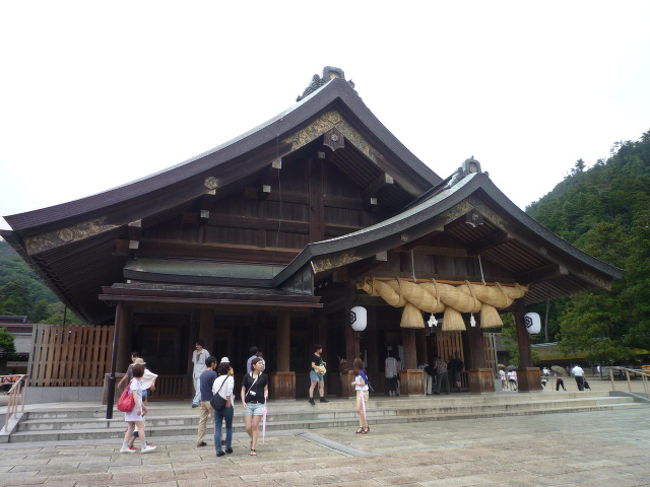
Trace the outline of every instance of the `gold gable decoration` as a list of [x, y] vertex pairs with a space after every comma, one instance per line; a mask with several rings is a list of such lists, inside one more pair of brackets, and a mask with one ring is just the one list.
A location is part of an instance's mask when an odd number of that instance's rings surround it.
[[511, 285], [470, 283], [468, 280], [463, 283], [436, 280], [365, 277], [356, 287], [373, 296], [379, 296], [388, 304], [396, 308], [404, 308], [400, 324], [401, 328], [425, 329], [422, 313], [443, 313], [442, 331], [461, 331], [466, 329], [462, 313], [479, 313], [481, 328], [501, 327], [503, 323], [497, 310], [509, 307], [515, 300], [524, 296], [528, 288], [517, 283]]

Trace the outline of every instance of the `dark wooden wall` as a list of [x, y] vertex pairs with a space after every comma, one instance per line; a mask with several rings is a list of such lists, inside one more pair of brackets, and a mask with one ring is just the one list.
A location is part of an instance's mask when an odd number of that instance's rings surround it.
[[[149, 228], [144, 229], [138, 254], [142, 256], [156, 256], [197, 257], [260, 262], [288, 262], [308, 243], [349, 233], [380, 221], [396, 210], [386, 209], [371, 210], [364, 200], [363, 189], [334, 165], [313, 155], [284, 163], [281, 170], [266, 170], [244, 184], [236, 191], [224, 196], [203, 197], [191, 208]], [[209, 210], [209, 218], [201, 219], [200, 210]], [[262, 191], [262, 184], [271, 186], [270, 193]]]

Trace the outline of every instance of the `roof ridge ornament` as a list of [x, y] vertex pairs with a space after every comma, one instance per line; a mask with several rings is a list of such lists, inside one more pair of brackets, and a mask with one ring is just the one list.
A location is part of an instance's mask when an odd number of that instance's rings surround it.
[[482, 173], [480, 162], [474, 158], [473, 154], [471, 157], [465, 160], [452, 176], [449, 183], [446, 187], [448, 188], [452, 187], [467, 176], [474, 173], [478, 174]]
[[344, 71], [340, 68], [331, 66], [324, 66], [322, 77], [317, 74], [313, 75], [311, 83], [303, 92], [303, 94], [297, 97], [296, 101], [299, 101], [323, 86], [332, 79], [339, 78], [347, 81], [349, 85], [353, 88], [355, 87], [354, 81], [345, 79]]

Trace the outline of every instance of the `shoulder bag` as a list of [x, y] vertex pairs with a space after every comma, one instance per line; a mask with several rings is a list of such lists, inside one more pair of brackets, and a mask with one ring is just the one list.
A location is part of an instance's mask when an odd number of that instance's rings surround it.
[[225, 379], [223, 380], [221, 385], [217, 391], [213, 396], [210, 401], [211, 406], [214, 410], [221, 411], [226, 407], [226, 401], [219, 393], [226, 381], [228, 380], [229, 376], [225, 374]]

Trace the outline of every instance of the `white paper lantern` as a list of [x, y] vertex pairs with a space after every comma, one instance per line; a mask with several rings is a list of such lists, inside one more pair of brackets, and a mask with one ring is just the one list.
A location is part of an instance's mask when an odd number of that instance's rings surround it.
[[350, 311], [350, 323], [353, 330], [357, 332], [361, 332], [365, 330], [367, 326], [367, 311], [365, 307], [359, 306], [354, 306]]
[[538, 334], [541, 330], [541, 319], [539, 314], [535, 312], [529, 312], [524, 315], [524, 324], [529, 334]]

